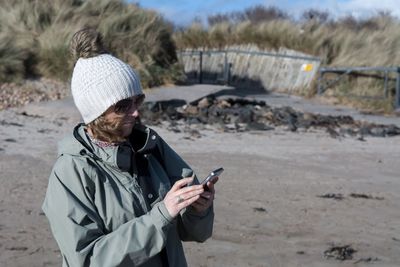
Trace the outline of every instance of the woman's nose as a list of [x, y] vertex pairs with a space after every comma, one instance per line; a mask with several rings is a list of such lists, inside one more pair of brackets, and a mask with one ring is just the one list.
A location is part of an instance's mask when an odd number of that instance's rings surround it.
[[130, 108], [132, 109], [128, 109], [130, 110], [127, 112], [129, 116], [135, 117], [135, 118], [139, 116], [139, 112], [138, 108], [133, 105], [134, 106]]

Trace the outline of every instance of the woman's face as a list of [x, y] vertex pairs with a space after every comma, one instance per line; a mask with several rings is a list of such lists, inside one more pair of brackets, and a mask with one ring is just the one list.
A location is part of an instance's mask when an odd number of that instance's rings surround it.
[[124, 99], [118, 102], [114, 105], [109, 108], [104, 115], [106, 121], [113, 121], [120, 120], [121, 124], [121, 130], [123, 137], [128, 137], [131, 133], [134, 125], [139, 115], [139, 111], [138, 110], [141, 105], [144, 102], [145, 96], [143, 93], [143, 95], [135, 96], [130, 98]]

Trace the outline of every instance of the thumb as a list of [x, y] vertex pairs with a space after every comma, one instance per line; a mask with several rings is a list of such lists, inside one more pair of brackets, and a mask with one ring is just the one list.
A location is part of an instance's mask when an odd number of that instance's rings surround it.
[[193, 170], [192, 170], [188, 168], [184, 168], [183, 167], [181, 176], [182, 178], [189, 177], [193, 176]]

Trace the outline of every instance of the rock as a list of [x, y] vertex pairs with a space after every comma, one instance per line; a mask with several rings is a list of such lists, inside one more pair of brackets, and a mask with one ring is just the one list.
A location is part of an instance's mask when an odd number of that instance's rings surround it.
[[12, 122], [8, 122], [4, 120], [1, 120], [0, 123], [0, 125], [5, 126], [10, 126], [23, 127], [24, 125], [18, 123]]
[[267, 212], [267, 210], [265, 208], [261, 207], [255, 207], [252, 209], [256, 212], [268, 213]]
[[199, 113], [198, 112], [199, 108], [196, 106], [191, 105], [187, 105], [185, 109], [184, 107], [184, 112], [187, 114], [191, 115], [195, 115]]
[[365, 258], [362, 258], [354, 262], [354, 264], [356, 264], [362, 262], [373, 262], [380, 261], [380, 259], [376, 257], [372, 258], [374, 257], [369, 257]]
[[223, 108], [227, 108], [231, 107], [231, 105], [228, 101], [224, 100], [220, 100], [222, 101], [219, 101], [217, 105], [219, 106], [217, 107]]
[[263, 123], [259, 122], [251, 122], [247, 124], [247, 130], [254, 130], [263, 131], [274, 130], [274, 128], [267, 125]]
[[355, 193], [351, 193], [350, 196], [350, 197], [355, 198], [371, 199], [379, 200], [383, 200], [385, 198], [381, 197], [375, 197], [370, 195], [364, 194]]
[[210, 106], [210, 102], [208, 98], [204, 98], [202, 99], [198, 102], [198, 103], [197, 107], [200, 108], [208, 108]]
[[327, 193], [329, 194], [319, 195], [316, 197], [324, 198], [328, 198], [337, 200], [341, 200], [345, 198], [344, 197], [343, 194], [337, 193]]
[[374, 127], [370, 128], [367, 127], [363, 128], [362, 132], [364, 132], [364, 136], [366, 133], [372, 136], [379, 137], [385, 137], [386, 135], [386, 129], [379, 127]]
[[343, 261], [345, 260], [349, 260], [353, 259], [353, 256], [352, 255], [358, 250], [353, 249], [350, 245], [346, 245], [344, 246], [334, 246], [325, 251], [324, 252], [324, 256], [327, 258], [334, 258], [334, 259]]
[[[187, 125], [213, 125], [217, 129], [221, 129], [228, 132], [237, 132], [255, 130], [271, 130], [279, 126], [284, 126], [290, 131], [295, 132], [300, 129], [303, 132], [311, 128], [325, 128], [328, 134], [333, 138], [340, 138], [347, 135], [352, 136], [360, 135], [359, 140], [364, 141], [364, 137], [368, 135], [382, 137], [400, 135], [400, 128], [394, 125], [386, 126], [358, 122], [349, 116], [333, 116], [299, 112], [290, 107], [284, 107], [272, 108], [262, 101], [256, 101], [243, 98], [217, 99], [213, 96], [209, 96], [198, 101], [194, 101], [189, 104], [182, 100], [176, 99], [166, 101], [152, 102], [146, 102], [141, 109], [141, 117], [145, 123], [150, 125], [159, 124], [165, 121], [171, 122], [180, 120]], [[175, 127], [170, 129], [176, 131]]]

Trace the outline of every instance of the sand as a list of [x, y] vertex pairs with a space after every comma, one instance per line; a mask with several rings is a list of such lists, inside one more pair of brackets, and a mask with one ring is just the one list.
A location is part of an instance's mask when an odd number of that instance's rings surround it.
[[[351, 137], [338, 139], [331, 138], [328, 133], [320, 130], [293, 133], [281, 128], [264, 132], [224, 133], [209, 129], [201, 130], [202, 138], [193, 138], [184, 133], [175, 133], [167, 131], [165, 126], [152, 127], [190, 164], [201, 178], [213, 169], [222, 166], [226, 169], [218, 182], [215, 204], [215, 224], [212, 238], [201, 244], [189, 242], [184, 245], [189, 266], [307, 266], [400, 266], [400, 164], [400, 137], [384, 138], [366, 137], [364, 142]], [[69, 98], [0, 111], [0, 253], [0, 266], [61, 266], [61, 260], [58, 248], [51, 234], [47, 220], [41, 210], [49, 173], [55, 160], [57, 143], [80, 119]], [[351, 259], [343, 261], [325, 257], [323, 252], [334, 246], [350, 245], [356, 251]], [[148, 99], [167, 99], [184, 89], [175, 88], [168, 94], [155, 90], [148, 93]], [[205, 94], [208, 90], [198, 90], [184, 97], [193, 100]], [[326, 194], [342, 194], [342, 200], [318, 197]], [[363, 194], [372, 198], [355, 198], [350, 196], [354, 194]], [[21, 115], [24, 110], [28, 116]]]

